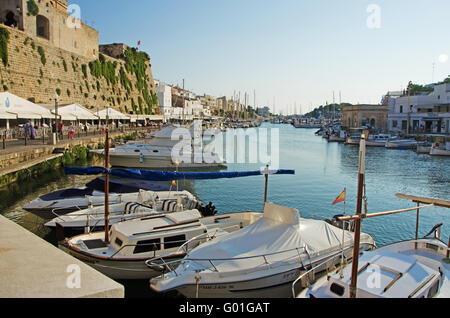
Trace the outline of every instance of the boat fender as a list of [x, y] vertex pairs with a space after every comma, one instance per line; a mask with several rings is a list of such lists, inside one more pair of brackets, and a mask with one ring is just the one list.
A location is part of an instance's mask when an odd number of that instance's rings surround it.
[[140, 163], [144, 163], [144, 155], [141, 151], [140, 156]]

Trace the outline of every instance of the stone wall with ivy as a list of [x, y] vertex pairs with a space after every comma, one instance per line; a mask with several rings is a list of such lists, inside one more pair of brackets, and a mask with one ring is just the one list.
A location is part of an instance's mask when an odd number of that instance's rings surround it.
[[137, 51], [131, 48], [119, 59], [100, 54], [98, 59], [92, 60], [52, 46], [48, 41], [38, 38], [32, 38], [23, 32], [12, 28], [0, 26], [0, 91], [8, 91], [14, 94], [37, 103], [50, 104], [54, 103], [55, 90], [60, 96], [60, 104], [78, 103], [94, 111], [108, 107], [112, 107], [124, 113], [145, 114], [160, 114], [160, 110], [149, 57], [146, 53]]

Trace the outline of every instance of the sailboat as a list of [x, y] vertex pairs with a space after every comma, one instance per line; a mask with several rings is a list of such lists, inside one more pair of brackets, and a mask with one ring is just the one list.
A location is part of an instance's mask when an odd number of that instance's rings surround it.
[[[355, 242], [359, 241], [362, 220], [369, 218], [377, 217], [413, 211], [417, 211], [417, 218], [415, 239], [393, 243], [379, 248], [373, 251], [364, 251], [360, 254], [359, 244], [355, 244], [351, 265], [346, 265], [345, 256], [341, 257], [341, 266], [337, 271], [320, 279], [310, 287], [302, 291], [297, 297], [302, 298], [417, 298], [450, 297], [450, 282], [448, 278], [450, 274], [450, 241], [447, 245], [440, 237], [440, 229], [443, 224], [438, 224], [422, 239], [418, 238], [419, 220], [419, 213], [422, 209], [435, 206], [450, 208], [450, 201], [418, 197], [409, 195], [397, 194], [398, 198], [410, 200], [418, 205], [417, 207], [406, 209], [367, 214], [362, 214], [362, 197], [365, 174], [365, 146], [366, 134], [363, 134], [360, 146], [360, 159], [358, 185], [358, 192], [357, 211], [355, 216], [340, 217], [339, 221], [355, 221]], [[298, 277], [291, 288], [295, 297], [295, 282], [306, 280], [309, 284], [308, 271]]]

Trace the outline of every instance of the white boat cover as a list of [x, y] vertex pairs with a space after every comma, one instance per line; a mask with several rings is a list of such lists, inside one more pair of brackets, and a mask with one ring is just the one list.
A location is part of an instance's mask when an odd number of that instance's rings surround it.
[[0, 92], [0, 108], [1, 110], [0, 115], [2, 119], [11, 119], [11, 115], [15, 116], [12, 118], [29, 119], [54, 118], [54, 115], [47, 109], [43, 107], [8, 92]]
[[[312, 257], [317, 253], [325, 253], [331, 250], [340, 249], [343, 235], [343, 230], [329, 224], [324, 221], [301, 218], [298, 210], [267, 203], [264, 212], [264, 217], [251, 225], [233, 233], [206, 243], [193, 250], [186, 258], [192, 261], [191, 265], [185, 264], [185, 270], [191, 269], [212, 268], [209, 259], [213, 261], [214, 265], [221, 273], [253, 268], [265, 264], [264, 255], [271, 264], [278, 261], [285, 261], [292, 257], [298, 257], [298, 253], [304, 253], [303, 246]], [[345, 230], [345, 246], [352, 245], [354, 234]], [[368, 242], [373, 242], [372, 238], [366, 234], [361, 234], [361, 243]]]

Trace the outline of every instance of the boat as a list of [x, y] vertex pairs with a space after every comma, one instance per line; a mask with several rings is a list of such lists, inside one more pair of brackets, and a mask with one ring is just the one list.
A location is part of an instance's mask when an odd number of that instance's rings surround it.
[[345, 144], [348, 145], [359, 145], [360, 143], [361, 136], [359, 135], [352, 135], [348, 137], [347, 137], [345, 141]]
[[113, 279], [133, 280], [138, 279], [149, 279], [161, 273], [150, 268], [145, 264], [146, 260], [162, 255], [171, 255], [167, 258], [174, 260], [183, 258], [189, 250], [204, 242], [213, 240], [225, 234], [244, 228], [261, 217], [261, 213], [251, 212], [233, 213], [207, 217], [203, 217], [199, 211], [195, 209], [181, 212], [144, 217], [117, 223], [112, 226], [107, 240], [104, 232], [98, 232], [80, 235], [63, 240], [59, 231], [59, 248], [76, 258], [80, 259], [107, 276]]
[[[104, 205], [105, 195], [104, 191], [105, 185], [105, 181], [104, 177], [94, 179], [83, 187], [69, 188], [52, 192], [42, 196], [23, 206], [23, 209], [40, 217], [47, 221], [58, 215], [63, 215], [68, 213], [85, 209], [89, 206], [97, 206]], [[127, 202], [137, 199], [140, 190], [155, 191], [170, 191], [169, 185], [145, 181], [137, 182], [132, 182], [115, 179], [109, 179], [109, 203], [119, 203], [123, 201]]]
[[386, 142], [385, 147], [389, 149], [396, 149], [400, 150], [413, 149], [417, 147], [417, 142], [416, 140], [408, 139], [391, 139]]
[[[151, 279], [150, 286], [154, 291], [161, 292], [176, 290], [188, 298], [262, 298], [287, 297], [291, 295], [290, 287], [295, 278], [302, 272], [321, 262], [341, 249], [343, 242], [348, 256], [353, 246], [353, 233], [334, 227], [325, 221], [300, 218], [299, 210], [266, 202], [263, 217], [254, 223], [238, 231], [219, 237], [214, 240], [204, 243], [187, 254], [184, 259], [174, 261], [154, 259], [146, 262], [150, 268], [163, 265], [164, 269], [174, 269], [158, 277]], [[363, 235], [361, 241], [361, 250], [372, 249], [375, 241], [368, 235]]]
[[[185, 128], [174, 126], [169, 126], [160, 131], [153, 133], [147, 135], [145, 141], [130, 142], [124, 145], [118, 146], [109, 150], [109, 159], [112, 167], [116, 167], [146, 169], [175, 169], [179, 168], [198, 169], [202, 168], [215, 169], [222, 169], [226, 168], [224, 159], [217, 154], [212, 152], [213, 142], [205, 146], [201, 135], [201, 130], [197, 131], [194, 126]], [[191, 139], [187, 141], [183, 140], [180, 141], [179, 137], [184, 136], [182, 132], [188, 132]], [[104, 156], [104, 150], [91, 150], [91, 152]], [[204, 153], [209, 153], [211, 158], [204, 158]], [[196, 156], [196, 152], [200, 152], [200, 156]]]
[[339, 133], [335, 133], [330, 135], [328, 141], [331, 142], [345, 142], [346, 140], [346, 136], [345, 138], [346, 133], [343, 131], [339, 131]]
[[417, 153], [420, 154], [430, 154], [431, 150], [431, 149], [433, 145], [431, 142], [419, 142], [417, 145]]
[[379, 134], [377, 135], [370, 135], [368, 139], [367, 141], [366, 139], [366, 146], [371, 147], [384, 147], [386, 146], [386, 142], [389, 141], [390, 138], [392, 138], [391, 135], [385, 134]]
[[[450, 241], [448, 244], [441, 240], [440, 229], [443, 224], [438, 224], [423, 238], [418, 238], [419, 213], [418, 213], [416, 228], [416, 239], [397, 242], [380, 247], [372, 251], [365, 251], [359, 256], [357, 264], [351, 263], [352, 266], [345, 264], [335, 272], [319, 279], [314, 284], [297, 295], [298, 298], [432, 298], [450, 298]], [[419, 206], [422, 203], [450, 208], [450, 201], [416, 197], [398, 194], [397, 197], [410, 200], [418, 204], [419, 209], [428, 206]], [[398, 211], [382, 212], [377, 216], [398, 213]], [[297, 281], [308, 279], [307, 274], [298, 277]], [[291, 291], [295, 294], [294, 283]], [[416, 209], [405, 209], [404, 212]], [[352, 286], [358, 286], [353, 290]]]
[[[131, 200], [126, 200], [122, 199], [119, 203], [113, 202], [109, 204], [109, 225], [130, 219], [164, 213], [178, 212], [186, 210], [195, 209], [199, 210], [204, 215], [211, 215], [215, 213], [215, 208], [211, 203], [205, 206], [199, 201], [188, 191], [167, 191], [161, 192], [145, 191], [141, 190], [137, 196]], [[56, 224], [59, 224], [63, 229], [65, 237], [69, 237], [84, 233], [104, 230], [105, 224], [105, 207], [103, 203], [103, 206], [90, 207], [86, 209], [69, 213], [61, 216], [56, 216], [44, 225], [51, 229], [56, 229]]]
[[435, 143], [431, 148], [430, 153], [430, 155], [435, 156], [450, 156], [450, 142], [447, 142], [445, 147], [440, 146], [440, 144], [439, 143]]

